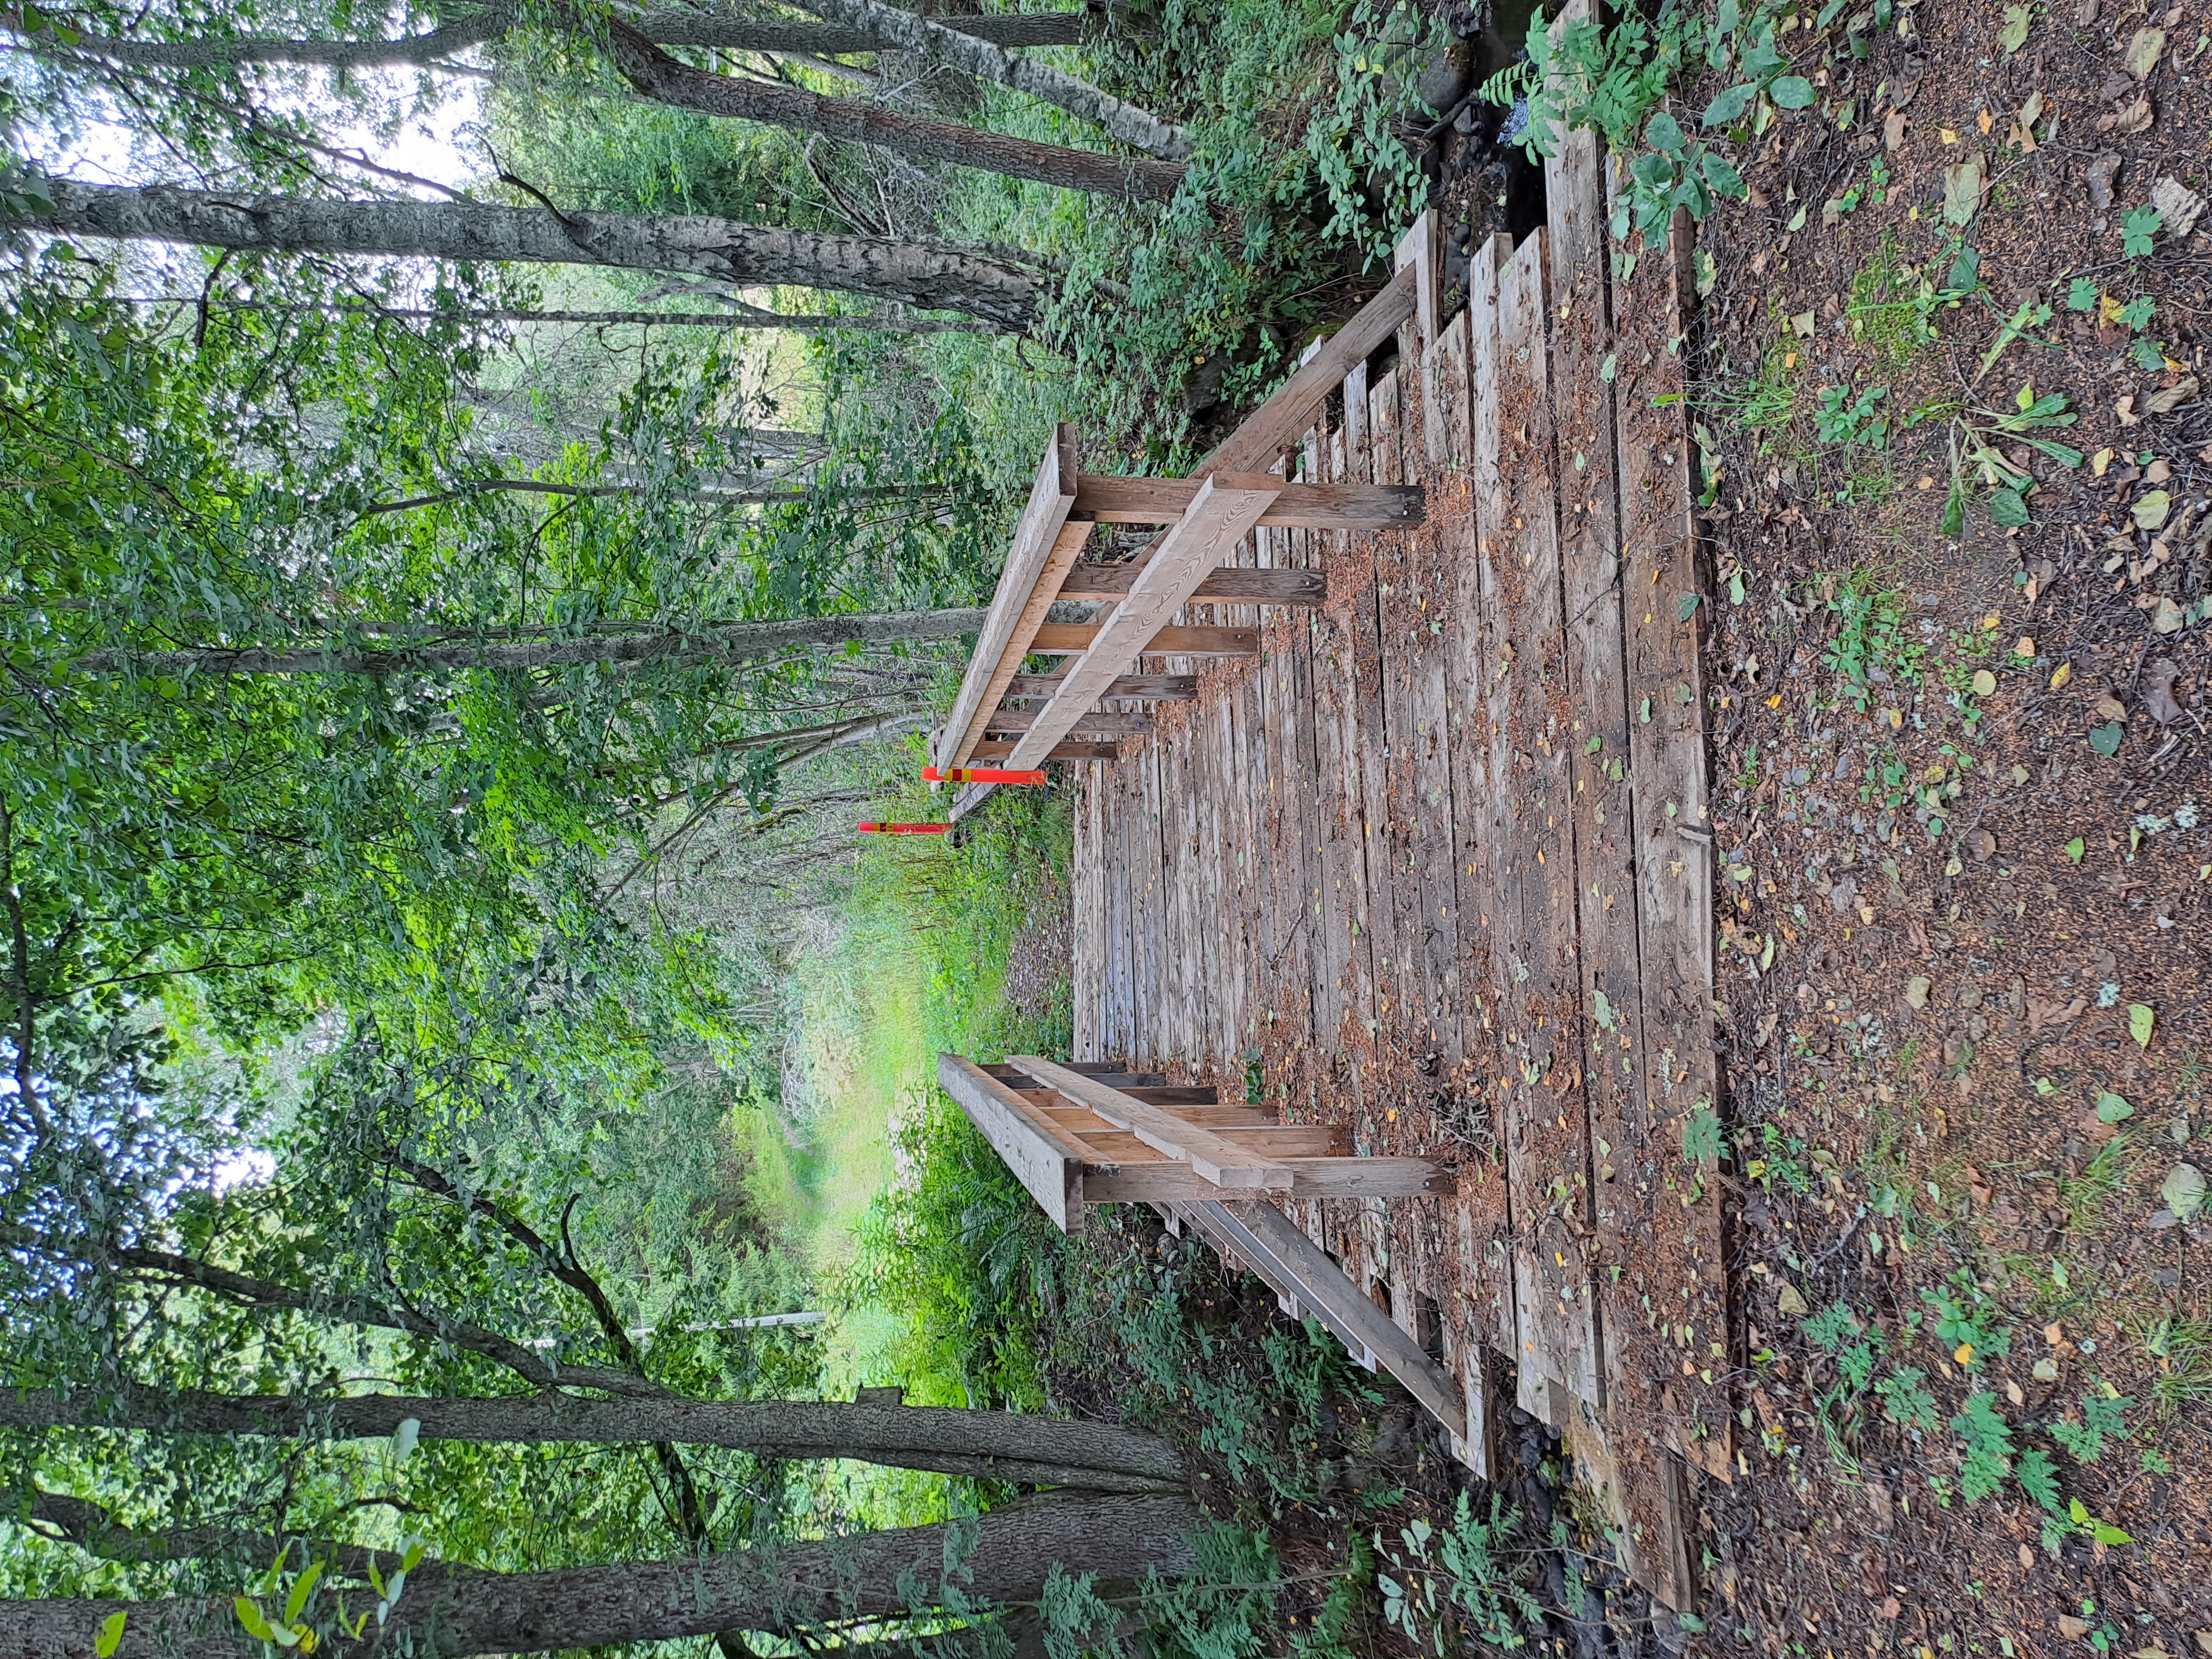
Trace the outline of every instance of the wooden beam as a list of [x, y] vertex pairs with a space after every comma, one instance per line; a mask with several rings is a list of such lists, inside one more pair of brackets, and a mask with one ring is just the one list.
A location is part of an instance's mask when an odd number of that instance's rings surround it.
[[1321, 1199], [1381, 1199], [1435, 1196], [1455, 1191], [1456, 1176], [1426, 1158], [1298, 1156], [1279, 1160], [1288, 1179], [1287, 1187], [1271, 1188], [1211, 1182], [1182, 1160], [1121, 1161], [1111, 1173], [1086, 1172], [1084, 1188], [1087, 1202], [1161, 1202], [1208, 1199], [1259, 1200], [1272, 1196]]
[[[1114, 742], [1091, 742], [1062, 740], [1043, 757], [1043, 760], [1079, 761], [1111, 761], [1118, 758], [1118, 744]], [[1014, 739], [996, 739], [988, 738], [974, 745], [971, 758], [977, 761], [1002, 761], [1012, 753], [1016, 745]]]
[[1390, 283], [1336, 333], [1195, 469], [1199, 476], [1219, 472], [1265, 472], [1298, 442], [1320, 406], [1352, 370], [1362, 365], [1417, 313], [1419, 271], [1410, 264], [1398, 270]]
[[1243, 538], [1273, 496], [1273, 489], [1229, 489], [1206, 479], [1184, 516], [1157, 544], [1127, 596], [1104, 618], [1085, 655], [1068, 672], [1066, 684], [1017, 749], [1010, 764], [1017, 769], [1030, 763], [1070, 730], [1116, 677], [1127, 672], [1148, 651], [1171, 653], [1178, 647], [1155, 641], [1172, 617], [1230, 549]]
[[[1073, 733], [1127, 735], [1150, 730], [1152, 722], [1149, 714], [1092, 710], [1078, 716], [1069, 729]], [[986, 729], [994, 735], [1028, 732], [1043, 711], [1028, 708], [1000, 708], [989, 712], [986, 718]]]
[[[1279, 493], [1257, 521], [1261, 526], [1352, 531], [1374, 531], [1418, 524], [1425, 517], [1425, 490], [1419, 485], [1283, 483], [1278, 479], [1218, 471], [1212, 477], [1224, 488], [1258, 489], [1273, 482]], [[1198, 491], [1200, 479], [1082, 475], [1072, 514], [1108, 523], [1170, 525], [1180, 520]]]
[[[1103, 693], [1104, 699], [1124, 699], [1152, 702], [1184, 702], [1195, 700], [1198, 678], [1194, 675], [1127, 675], [1117, 677]], [[1062, 675], [1017, 674], [1008, 684], [1006, 697], [1053, 697], [1062, 683]]]
[[[1255, 629], [1178, 626], [1158, 628], [1144, 647], [1141, 654], [1179, 656], [1245, 656], [1259, 654], [1259, 630]], [[1086, 653], [1100, 635], [1102, 624], [1047, 624], [1040, 628], [1031, 647], [1036, 653], [1075, 655]], [[1108, 683], [1123, 677], [1108, 676]]]
[[1178, 1120], [1167, 1109], [1141, 1102], [1111, 1087], [1038, 1056], [1009, 1055], [1008, 1063], [1119, 1127], [1129, 1131], [1161, 1152], [1183, 1162], [1214, 1187], [1285, 1192], [1291, 1187], [1291, 1174], [1281, 1161], [1243, 1146], [1211, 1130]]
[[963, 1057], [940, 1052], [938, 1067], [939, 1081], [1048, 1217], [1065, 1234], [1081, 1232], [1085, 1206], [1084, 1165], [1091, 1156], [1083, 1145], [1028, 1105], [1019, 1093]]
[[1073, 425], [1061, 422], [1042, 459], [953, 708], [937, 739], [933, 758], [939, 768], [955, 767], [970, 756], [974, 744], [982, 737], [981, 718], [1000, 701], [1007, 680], [1019, 668], [1033, 636], [1089, 533], [1088, 527], [1067, 523], [1076, 491], [1076, 442]]
[[1362, 1361], [1379, 1362], [1457, 1438], [1465, 1436], [1464, 1405], [1450, 1376], [1412, 1337], [1370, 1302], [1351, 1279], [1302, 1231], [1271, 1205], [1262, 1202], [1203, 1204], [1205, 1223], [1229, 1237], [1237, 1253], [1270, 1270], [1262, 1278], [1279, 1274], [1297, 1287], [1297, 1296]]
[[[1285, 605], [1319, 605], [1328, 602], [1327, 577], [1320, 571], [1224, 567], [1207, 574], [1191, 596], [1194, 601], [1212, 600]], [[1119, 601], [1129, 593], [1143, 567], [1134, 562], [1120, 564], [1079, 562], [1062, 586], [1060, 597], [1072, 601]]]

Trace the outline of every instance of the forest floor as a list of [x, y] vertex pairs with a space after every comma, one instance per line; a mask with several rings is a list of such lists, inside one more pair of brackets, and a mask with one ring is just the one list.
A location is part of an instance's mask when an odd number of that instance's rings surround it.
[[[1665, 1644], [1765, 1655], [2212, 1655], [2212, 1511], [2203, 1483], [2212, 1353], [2203, 1200], [2212, 1165], [2212, 1026], [2203, 1011], [2212, 939], [2212, 413], [2204, 357], [2212, 256], [2205, 156], [2212, 124], [2212, 13], [2091, 0], [2046, 13], [1990, 3], [1913, 9], [1863, 36], [1869, 55], [1800, 58], [1821, 100], [1745, 149], [1748, 200], [1727, 203], [1698, 230], [1688, 358], [1708, 490], [1706, 652], [1723, 1061], [1734, 1395], [1743, 1426], [1735, 1480], [1699, 1479], [1701, 1612]], [[1533, 1441], [1520, 1505], [1553, 1638], [1584, 1654], [1642, 1642], [1567, 1613], [1548, 1518], [1578, 1503]], [[1345, 1573], [1370, 1530], [1364, 1513], [1293, 1504], [1277, 1521], [1287, 1563], [1303, 1548]], [[1442, 1526], [1459, 1482], [1419, 1453], [1385, 1480], [1376, 1521], [1404, 1506]], [[1262, 1346], [1269, 1310], [1222, 1284], [1190, 1305]], [[1135, 1384], [1108, 1369], [1057, 1389], [1102, 1409]]]
[[1828, 64], [1825, 96], [1855, 102], [1854, 119], [1783, 122], [1743, 170], [1752, 194], [1705, 224], [1697, 267], [1708, 292], [1690, 342], [1709, 460], [1714, 846], [1729, 878], [1717, 917], [1735, 1164], [1731, 1278], [1739, 1302], [1748, 1478], [1705, 1489], [1711, 1637], [1745, 1651], [2212, 1652], [2212, 1519], [2203, 1480], [2212, 1349], [2201, 1203], [2212, 1127], [2212, 1028], [2203, 1007], [2212, 952], [2212, 405], [2203, 389], [2212, 224], [2199, 222], [2211, 102], [2203, 13], [2071, 0], [2043, 15], [1990, 4], [1918, 9], [1915, 39], [1883, 31], [1869, 60]]

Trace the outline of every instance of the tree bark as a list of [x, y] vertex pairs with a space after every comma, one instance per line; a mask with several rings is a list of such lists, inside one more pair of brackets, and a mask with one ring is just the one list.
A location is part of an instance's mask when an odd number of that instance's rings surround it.
[[[73, 44], [27, 30], [19, 11], [0, 12], [0, 27], [19, 36], [33, 52], [96, 57], [133, 67], [189, 69], [250, 64], [289, 63], [343, 69], [431, 64], [496, 37], [512, 25], [512, 14], [492, 12], [417, 36], [352, 41], [258, 37], [178, 40], [140, 40], [80, 34]], [[648, 40], [660, 44], [781, 54], [831, 55], [870, 52], [896, 43], [858, 29], [800, 24], [763, 23], [685, 11], [645, 13], [633, 25]], [[1085, 14], [1068, 13], [959, 18], [958, 33], [1002, 48], [1079, 44], [1085, 36]]]
[[[410, 320], [501, 321], [595, 326], [672, 326], [809, 331], [843, 329], [919, 335], [951, 332], [996, 332], [995, 329], [977, 330], [974, 323], [872, 313], [778, 314], [765, 312], [542, 311], [492, 308], [442, 310], [345, 303], [313, 304], [220, 300], [210, 302], [218, 311], [253, 311], [294, 314], [346, 315]], [[198, 295], [166, 295], [121, 300], [122, 303], [198, 307], [204, 302]]]
[[[907, 115], [877, 103], [825, 97], [799, 87], [718, 74], [683, 64], [617, 19], [608, 24], [616, 64], [635, 88], [656, 101], [719, 117], [752, 120], [880, 148], [921, 159], [946, 161], [1061, 188], [1119, 198], [1164, 201], [1171, 200], [1186, 169], [1178, 162], [1129, 160], [1009, 137], [975, 127]], [[978, 41], [978, 51], [995, 50]]]
[[674, 1397], [587, 1400], [551, 1395], [518, 1398], [235, 1396], [134, 1388], [114, 1396], [0, 1389], [0, 1426], [23, 1429], [93, 1426], [160, 1433], [345, 1439], [388, 1437], [411, 1417], [422, 1437], [483, 1443], [665, 1443], [714, 1446], [775, 1459], [840, 1457], [976, 1478], [1142, 1494], [1183, 1486], [1176, 1455], [1155, 1437], [1115, 1426], [1002, 1412], [822, 1401], [706, 1401]]
[[691, 631], [520, 641], [489, 641], [422, 647], [366, 651], [336, 643], [317, 647], [216, 647], [173, 651], [100, 650], [85, 654], [74, 665], [87, 673], [134, 672], [144, 674], [415, 674], [475, 668], [528, 671], [592, 664], [629, 664], [672, 658], [743, 660], [772, 655], [794, 647], [947, 639], [978, 629], [984, 614], [981, 606], [899, 613], [857, 613], [838, 617], [713, 624]]
[[129, 240], [148, 240], [263, 252], [592, 265], [702, 275], [743, 286], [788, 285], [854, 293], [923, 308], [961, 312], [1020, 332], [1035, 325], [1040, 295], [1035, 277], [1011, 264], [919, 241], [782, 229], [704, 216], [636, 216], [414, 200], [364, 202], [199, 191], [167, 185], [113, 187], [54, 178], [52, 210], [32, 209], [33, 225], [69, 234]]
[[[967, 1522], [889, 1530], [777, 1548], [757, 1547], [709, 1557], [531, 1572], [447, 1574], [403, 1595], [380, 1632], [371, 1620], [358, 1642], [336, 1628], [324, 1633], [317, 1651], [335, 1659], [380, 1650], [452, 1658], [672, 1639], [732, 1630], [788, 1631], [843, 1619], [899, 1616], [911, 1612], [910, 1589], [929, 1597], [969, 1538], [959, 1592], [963, 1606], [1035, 1601], [1055, 1564], [1111, 1584], [1134, 1582], [1152, 1568], [1174, 1574], [1194, 1564], [1188, 1537], [1201, 1518], [1188, 1499], [1166, 1497], [1033, 1499]], [[102, 1621], [118, 1611], [126, 1616], [115, 1659], [258, 1659], [262, 1644], [246, 1637], [228, 1596], [148, 1602], [58, 1599], [0, 1602], [0, 1651], [25, 1659], [82, 1659]], [[332, 1601], [327, 1595], [310, 1606], [310, 1620]]]
[[987, 80], [1060, 107], [1095, 125], [1116, 139], [1159, 160], [1179, 163], [1188, 159], [1191, 148], [1184, 131], [1139, 106], [1113, 96], [1082, 79], [1037, 60], [1016, 58], [998, 46], [954, 27], [876, 0], [799, 0], [806, 9], [981, 80]]

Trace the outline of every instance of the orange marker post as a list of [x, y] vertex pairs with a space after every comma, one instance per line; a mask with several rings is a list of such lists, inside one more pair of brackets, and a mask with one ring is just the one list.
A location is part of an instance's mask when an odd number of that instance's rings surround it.
[[1018, 786], [1043, 786], [1048, 781], [1043, 770], [1019, 770], [983, 768], [956, 768], [943, 771], [934, 766], [925, 768], [922, 775], [924, 781], [933, 782], [983, 783]]
[[941, 835], [948, 832], [951, 826], [945, 823], [864, 822], [858, 824], [859, 832], [900, 835]]

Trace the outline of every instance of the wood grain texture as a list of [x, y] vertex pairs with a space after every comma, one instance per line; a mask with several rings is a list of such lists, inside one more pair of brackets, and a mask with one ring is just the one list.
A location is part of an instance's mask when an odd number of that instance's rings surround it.
[[1082, 1171], [1089, 1152], [1082, 1144], [1035, 1113], [1018, 1092], [960, 1055], [940, 1053], [938, 1062], [938, 1082], [1000, 1156], [1011, 1171], [1060, 1231], [1070, 1234], [1082, 1231], [1085, 1201]]
[[[1419, 522], [1424, 514], [1424, 496], [1419, 487], [1339, 484], [1284, 483], [1279, 476], [1218, 471], [1210, 475], [1218, 485], [1229, 489], [1278, 488], [1275, 498], [1256, 521], [1261, 526], [1344, 530], [1382, 530]], [[1172, 524], [1182, 515], [1201, 486], [1201, 478], [1130, 477], [1085, 475], [1079, 479], [1073, 514], [1108, 523]]]

